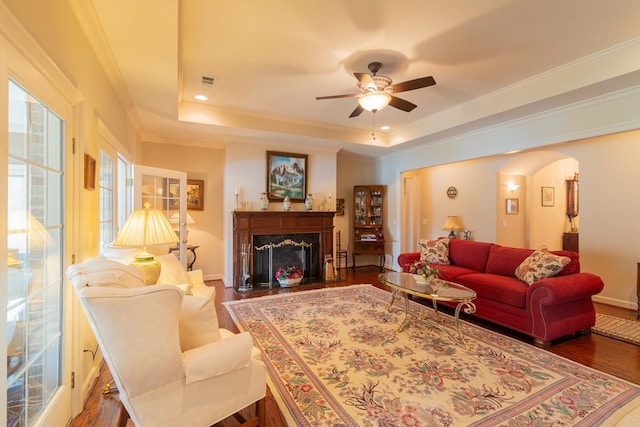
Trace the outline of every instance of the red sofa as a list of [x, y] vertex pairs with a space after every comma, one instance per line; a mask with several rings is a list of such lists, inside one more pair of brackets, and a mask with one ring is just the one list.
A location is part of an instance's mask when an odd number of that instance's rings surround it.
[[[439, 278], [460, 284], [472, 289], [477, 293], [475, 316], [533, 337], [534, 344], [540, 347], [549, 347], [551, 340], [578, 332], [589, 333], [595, 322], [595, 312], [591, 297], [603, 290], [604, 284], [600, 277], [593, 274], [580, 272], [579, 255], [571, 251], [550, 251], [555, 254], [569, 257], [571, 261], [560, 272], [557, 276], [536, 281], [530, 286], [516, 277], [515, 272], [520, 263], [534, 251], [530, 249], [513, 248], [490, 243], [451, 239], [449, 243], [449, 257], [450, 265], [431, 265], [439, 269]], [[420, 258], [420, 252], [399, 254], [398, 263], [404, 272], [409, 272], [409, 266]]]

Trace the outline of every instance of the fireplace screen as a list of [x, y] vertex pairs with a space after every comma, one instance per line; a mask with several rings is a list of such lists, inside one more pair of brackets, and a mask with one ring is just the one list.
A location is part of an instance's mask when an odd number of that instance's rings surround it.
[[269, 288], [278, 283], [275, 276], [279, 268], [296, 267], [303, 271], [303, 283], [313, 283], [321, 280], [321, 275], [319, 251], [319, 233], [309, 233], [305, 234], [291, 234], [259, 235], [253, 236], [253, 286], [267, 285]]

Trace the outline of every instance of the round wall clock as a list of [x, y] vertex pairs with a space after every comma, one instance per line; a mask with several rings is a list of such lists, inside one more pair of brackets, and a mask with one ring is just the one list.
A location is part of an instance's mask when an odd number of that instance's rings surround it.
[[447, 196], [451, 199], [453, 199], [457, 197], [457, 190], [454, 186], [450, 186], [447, 190]]

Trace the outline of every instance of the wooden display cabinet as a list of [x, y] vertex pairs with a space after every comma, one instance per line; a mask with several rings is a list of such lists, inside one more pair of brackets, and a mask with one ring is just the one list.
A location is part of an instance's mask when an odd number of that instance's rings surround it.
[[385, 257], [384, 246], [385, 242], [384, 237], [384, 197], [385, 187], [378, 185], [368, 185], [364, 186], [354, 186], [354, 249], [352, 253], [353, 262], [352, 267], [355, 268], [356, 264], [355, 260], [358, 255], [370, 254], [379, 255], [380, 259], [380, 267], [383, 271]]

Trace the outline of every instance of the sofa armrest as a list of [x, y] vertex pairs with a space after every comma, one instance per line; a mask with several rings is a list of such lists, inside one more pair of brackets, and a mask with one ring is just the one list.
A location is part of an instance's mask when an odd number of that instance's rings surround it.
[[403, 272], [409, 272], [409, 266], [420, 259], [420, 252], [412, 252], [408, 253], [401, 253], [398, 257], [398, 263], [401, 268]]
[[[597, 294], [602, 291], [604, 284], [600, 277], [590, 273], [578, 273], [564, 276], [557, 276], [540, 280], [534, 283], [529, 287], [527, 301], [537, 296], [541, 300], [540, 303], [547, 306], [561, 304]], [[547, 290], [547, 292], [538, 292], [541, 290]]]
[[183, 352], [183, 365], [185, 376], [186, 384], [188, 384], [228, 373], [248, 366], [251, 362], [253, 347], [253, 342], [249, 332], [244, 332]]

